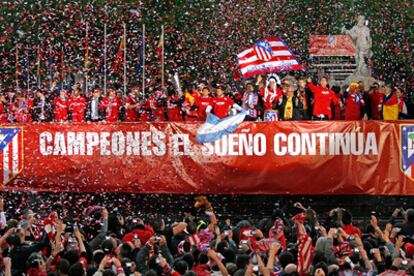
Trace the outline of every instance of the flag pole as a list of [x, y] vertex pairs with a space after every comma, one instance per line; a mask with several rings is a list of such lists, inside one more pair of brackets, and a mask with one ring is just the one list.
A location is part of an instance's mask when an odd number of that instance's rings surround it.
[[30, 72], [29, 55], [29, 48], [27, 48], [26, 57], [26, 68], [27, 72], [26, 70], [27, 82], [27, 95], [29, 95], [30, 91]]
[[64, 66], [64, 46], [62, 41], [61, 56], [61, 89], [63, 89], [64, 77], [65, 77]]
[[142, 48], [143, 46], [142, 53], [143, 57], [142, 68], [142, 93], [144, 97], [145, 95], [145, 24], [143, 24], [143, 38], [142, 44], [143, 42]]
[[162, 48], [162, 57], [161, 72], [162, 86], [162, 90], [164, 87], [164, 39], [165, 41], [164, 32], [164, 25], [162, 25], [162, 46], [161, 44]]
[[16, 43], [16, 48], [15, 59], [16, 57], [15, 66], [15, 75], [16, 87], [16, 91], [20, 90], [19, 89], [19, 82], [18, 78], [19, 70], [18, 72], [19, 60], [18, 50], [18, 46]]
[[41, 62], [40, 51], [40, 43], [38, 46], [38, 51], [37, 55], [38, 53], [37, 62], [37, 69], [36, 78], [37, 86], [40, 87], [40, 66]]
[[124, 79], [123, 94], [126, 95], [127, 77], [127, 67], [126, 60], [127, 56], [126, 39], [126, 25], [124, 21], [124, 37], [123, 35], [124, 43]]
[[107, 91], [107, 25], [105, 22], [104, 27], [104, 94], [106, 97]]
[[89, 27], [87, 22], [86, 25], [86, 50], [84, 64], [85, 82], [85, 95], [88, 96], [88, 62], [88, 47], [89, 49], [88, 41], [88, 37]]

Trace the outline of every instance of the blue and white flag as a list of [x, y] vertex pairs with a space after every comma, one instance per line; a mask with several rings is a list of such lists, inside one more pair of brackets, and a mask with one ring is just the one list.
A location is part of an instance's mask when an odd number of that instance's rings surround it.
[[213, 142], [219, 139], [226, 134], [234, 132], [237, 128], [240, 123], [243, 122], [246, 115], [246, 111], [243, 111], [238, 114], [233, 116], [229, 116], [221, 119], [216, 116], [212, 114], [209, 114], [204, 124], [200, 126], [196, 133], [196, 137], [197, 141], [201, 144]]

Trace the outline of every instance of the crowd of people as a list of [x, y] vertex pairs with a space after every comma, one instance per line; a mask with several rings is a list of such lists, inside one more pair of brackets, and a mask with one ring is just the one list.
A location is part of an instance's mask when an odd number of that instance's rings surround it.
[[[331, 209], [304, 207], [301, 203], [287, 200], [279, 202], [262, 201], [255, 204], [266, 206], [262, 213], [252, 212], [253, 216], [248, 215], [250, 207], [244, 210], [241, 196], [215, 197], [193, 196], [175, 197], [177, 203], [159, 201], [156, 195], [144, 197], [119, 194], [58, 194], [4, 193], [0, 202], [1, 264], [3, 275], [27, 275], [31, 276], [58, 275], [80, 276], [87, 275], [242, 275], [412, 275], [414, 250], [414, 209], [396, 208], [393, 212], [385, 210], [367, 213], [368, 224], [364, 227], [353, 220], [352, 209], [337, 208]], [[222, 200], [235, 202], [225, 205]], [[43, 205], [37, 202], [43, 198]]]
[[180, 1], [124, 1], [120, 0], [102, 1], [3, 1], [0, 15], [0, 51], [0, 90], [4, 92], [10, 87], [16, 88], [17, 80], [21, 89], [26, 90], [28, 79], [31, 86], [50, 87], [54, 79], [65, 83], [78, 80], [88, 74], [90, 89], [103, 88], [104, 54], [104, 25], [107, 25], [106, 46], [108, 82], [117, 89], [123, 84], [123, 70], [116, 66], [125, 22], [127, 37], [127, 83], [135, 86], [141, 83], [140, 50], [142, 43], [142, 24], [146, 26], [145, 68], [147, 83], [154, 82], [156, 77], [160, 75], [161, 61], [156, 52], [162, 25], [165, 25], [165, 75], [169, 76], [177, 72], [183, 80], [198, 80], [202, 82], [217, 80], [224, 84], [231, 84], [234, 79], [234, 72], [237, 67], [237, 54], [261, 39], [278, 35], [287, 42], [297, 58], [305, 67], [309, 68], [309, 36], [316, 34], [340, 34], [343, 27], [349, 27], [355, 24], [355, 16], [362, 14], [367, 18], [373, 42], [372, 66], [374, 77], [405, 90], [410, 101], [414, 85], [412, 45], [412, 24], [411, 1], [403, 0], [396, 4], [372, 0], [347, 2], [339, 1], [300, 1], [296, 3], [289, 1], [258, 1], [248, 2], [240, 0], [222, 1], [199, 1], [192, 3], [184, 3]]
[[119, 93], [114, 89], [108, 89], [106, 96], [101, 89], [96, 89], [85, 95], [79, 84], [75, 84], [71, 90], [57, 89], [52, 92], [39, 89], [34, 93], [16, 93], [12, 90], [4, 95], [0, 96], [0, 123], [59, 122], [83, 122], [87, 121], [96, 122], [116, 122], [120, 121], [131, 122], [190, 121], [204, 121], [209, 113], [213, 113], [221, 119], [235, 112], [245, 110], [247, 121], [292, 120], [360, 120], [364, 119], [385, 120], [396, 120], [409, 118], [405, 94], [401, 89], [375, 83], [367, 90], [362, 82], [358, 83], [352, 83], [347, 87], [334, 87], [330, 90], [327, 77], [323, 77], [318, 85], [314, 84], [311, 78], [302, 77], [296, 78], [291, 74], [281, 80], [273, 75], [265, 79], [260, 75], [253, 82], [237, 82], [234, 89], [219, 85], [213, 87], [208, 83], [188, 83], [181, 93], [170, 84], [168, 90], [160, 87], [149, 92], [145, 97], [139, 87], [132, 88], [130, 93], [126, 95]]

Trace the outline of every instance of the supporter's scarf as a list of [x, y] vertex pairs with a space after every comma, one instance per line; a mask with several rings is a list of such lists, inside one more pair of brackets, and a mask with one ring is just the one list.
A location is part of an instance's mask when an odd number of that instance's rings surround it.
[[309, 270], [312, 263], [312, 261], [314, 253], [314, 248], [312, 244], [312, 240], [307, 234], [303, 234], [299, 239], [298, 261], [298, 267], [297, 265], [298, 270], [297, 270], [300, 275], [305, 275], [309, 274]]
[[288, 97], [285, 105], [284, 116], [284, 120], [287, 120], [292, 119], [293, 115], [293, 102], [291, 97]]

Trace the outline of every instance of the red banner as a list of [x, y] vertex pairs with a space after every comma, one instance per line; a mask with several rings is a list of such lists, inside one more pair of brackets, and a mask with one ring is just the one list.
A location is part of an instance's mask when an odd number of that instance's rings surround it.
[[355, 56], [356, 52], [356, 49], [354, 45], [350, 36], [348, 35], [314, 35], [310, 37], [310, 47], [309, 52], [311, 56]]
[[199, 145], [194, 139], [199, 123], [75, 124], [36, 124], [0, 128], [0, 142], [2, 173], [3, 189], [18, 190], [89, 192], [100, 191], [142, 193], [201, 193], [226, 194], [230, 193], [251, 194], [341, 194], [414, 195], [414, 183], [412, 177], [411, 167], [414, 162], [414, 122], [391, 122], [372, 121], [344, 122], [310, 122], [243, 123], [234, 134], [230, 134], [213, 144]]

